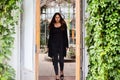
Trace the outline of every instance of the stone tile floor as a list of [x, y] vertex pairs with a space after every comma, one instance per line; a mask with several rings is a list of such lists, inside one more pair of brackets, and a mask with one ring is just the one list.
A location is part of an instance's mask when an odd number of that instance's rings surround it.
[[[40, 78], [38, 79], [43, 80], [55, 80], [54, 77], [55, 75], [53, 66], [51, 61], [46, 61], [45, 58], [46, 54], [40, 54]], [[75, 80], [75, 62], [66, 62], [64, 65], [64, 71], [65, 79], [63, 80]]]
[[[55, 78], [53, 77], [44, 76], [40, 76], [39, 80], [55, 80]], [[64, 80], [75, 80], [75, 77], [71, 76], [73, 77], [69, 76], [67, 77], [65, 77]]]

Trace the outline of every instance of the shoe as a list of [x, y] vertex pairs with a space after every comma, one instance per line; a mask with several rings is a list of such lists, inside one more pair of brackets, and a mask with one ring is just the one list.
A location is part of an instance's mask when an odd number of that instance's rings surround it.
[[60, 80], [63, 80], [64, 79], [64, 75], [61, 75], [60, 78]]

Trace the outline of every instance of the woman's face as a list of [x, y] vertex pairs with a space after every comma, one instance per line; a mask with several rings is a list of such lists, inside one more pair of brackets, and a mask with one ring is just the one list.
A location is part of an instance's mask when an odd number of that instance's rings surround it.
[[55, 16], [55, 21], [58, 22], [60, 22], [60, 16], [58, 15]]

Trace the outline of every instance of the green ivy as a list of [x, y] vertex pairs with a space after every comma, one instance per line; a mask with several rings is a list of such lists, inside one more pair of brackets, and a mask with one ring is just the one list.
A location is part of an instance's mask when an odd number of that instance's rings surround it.
[[19, 6], [20, 0], [0, 0], [0, 80], [15, 80], [15, 70], [10, 66], [8, 61], [9, 61], [12, 54], [13, 46], [14, 42], [14, 38], [13, 36], [15, 33], [15, 25], [17, 25], [19, 13], [17, 12], [20, 12], [20, 8]]
[[120, 0], [87, 0], [88, 7], [87, 8], [87, 12], [89, 13], [89, 17], [86, 22], [86, 32], [87, 30], [86, 44], [88, 49], [87, 50], [89, 57], [89, 70], [87, 78], [87, 80], [120, 80]]

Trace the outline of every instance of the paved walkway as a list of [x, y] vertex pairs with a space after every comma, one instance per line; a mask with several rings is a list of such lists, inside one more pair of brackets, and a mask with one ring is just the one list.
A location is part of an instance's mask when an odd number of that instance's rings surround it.
[[[55, 80], [55, 78], [53, 77], [49, 77], [47, 76], [43, 77], [45, 76], [40, 76], [39, 80]], [[68, 76], [70, 77], [65, 77], [64, 80], [75, 80], [75, 77], [72, 77]]]
[[[50, 80], [54, 80], [55, 72], [54, 74], [54, 69], [52, 63], [53, 62], [47, 61], [45, 59], [46, 54], [40, 54], [40, 80]], [[66, 62], [64, 65], [64, 70], [65, 80], [75, 80], [75, 76], [74, 78], [75, 74], [75, 62]], [[45, 79], [45, 78], [46, 78], [47, 79]]]

